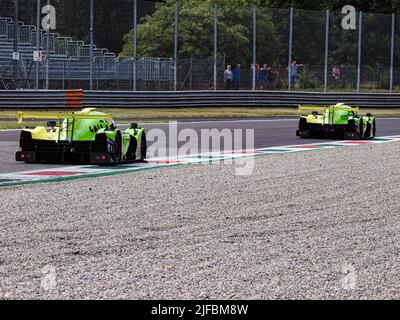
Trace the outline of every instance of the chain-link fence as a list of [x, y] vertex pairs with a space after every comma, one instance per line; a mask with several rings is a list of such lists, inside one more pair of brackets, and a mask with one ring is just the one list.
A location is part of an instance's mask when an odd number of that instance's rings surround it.
[[236, 2], [188, 0], [167, 0], [162, 2], [138, 0], [2, 0], [0, 4], [0, 89], [61, 89], [78, 88], [100, 90], [276, 90], [375, 92], [400, 91], [399, 57], [400, 47], [399, 18], [394, 15], [389, 15], [357, 12], [352, 18], [348, 13], [291, 9], [273, 9], [262, 6], [240, 5]]

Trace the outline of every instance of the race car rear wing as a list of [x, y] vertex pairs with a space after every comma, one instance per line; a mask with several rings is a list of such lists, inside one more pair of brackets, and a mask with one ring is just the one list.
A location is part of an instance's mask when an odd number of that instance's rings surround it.
[[98, 119], [96, 120], [108, 119], [111, 124], [113, 118], [112, 114], [102, 115], [85, 114], [75, 113], [40, 113], [22, 112], [18, 112], [18, 122], [20, 125], [23, 121], [23, 119], [36, 119], [57, 120], [70, 119], [74, 120], [83, 119]]
[[327, 110], [334, 111], [354, 111], [358, 113], [360, 109], [357, 107], [350, 108], [348, 107], [330, 106], [305, 106], [299, 105], [299, 111], [329, 111]]

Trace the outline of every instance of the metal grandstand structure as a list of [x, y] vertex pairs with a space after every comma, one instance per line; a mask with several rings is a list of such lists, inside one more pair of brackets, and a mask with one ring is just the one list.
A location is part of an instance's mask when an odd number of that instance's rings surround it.
[[140, 90], [170, 90], [173, 83], [173, 72], [174, 64], [172, 59], [164, 58], [142, 58], [136, 60], [136, 67], [134, 59], [121, 60], [113, 53], [104, 48], [93, 47], [93, 65], [90, 58], [90, 45], [85, 43], [57, 33], [51, 32], [47, 36], [47, 31], [43, 30], [38, 31], [36, 26], [26, 24], [22, 21], [18, 21], [17, 32], [17, 45], [19, 54], [17, 82], [15, 76], [13, 67], [14, 37], [15, 32], [14, 20], [10, 17], [0, 17], [0, 89], [34, 89], [36, 77], [35, 64], [33, 57], [34, 53], [37, 49], [36, 36], [39, 31], [40, 50], [43, 54], [43, 60], [39, 64], [38, 80], [40, 88], [62, 89], [75, 88], [88, 88], [92, 79], [93, 89], [122, 90], [130, 90], [134, 88], [134, 78], [136, 78], [136, 88]]

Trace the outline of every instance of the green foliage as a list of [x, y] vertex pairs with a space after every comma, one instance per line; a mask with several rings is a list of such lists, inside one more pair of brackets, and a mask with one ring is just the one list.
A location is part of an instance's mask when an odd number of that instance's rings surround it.
[[[221, 1], [218, 7], [218, 18], [219, 44], [218, 53], [225, 56], [227, 61], [238, 61], [247, 62], [251, 59], [252, 45], [253, 14], [252, 7], [246, 4], [248, 1]], [[192, 57], [204, 57], [211, 56], [213, 52], [214, 26], [213, 1], [197, 1], [183, 0], [180, 5], [179, 24], [179, 58]], [[143, 19], [138, 27], [138, 56], [143, 57], [173, 57], [173, 45], [175, 22], [175, 1], [171, 0], [160, 6], [154, 14]], [[274, 24], [271, 20], [271, 13], [267, 10], [259, 10], [257, 15], [258, 21], [258, 37], [257, 46], [261, 49], [258, 51], [265, 53], [263, 58], [273, 60], [274, 56], [268, 53], [268, 47], [279, 47], [282, 43], [276, 33]], [[132, 57], [133, 37], [132, 31], [124, 39], [124, 46], [120, 58]]]

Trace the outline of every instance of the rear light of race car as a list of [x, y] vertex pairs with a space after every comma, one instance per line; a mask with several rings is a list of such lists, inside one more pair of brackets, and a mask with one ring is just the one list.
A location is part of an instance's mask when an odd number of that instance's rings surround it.
[[109, 154], [103, 153], [94, 153], [92, 154], [91, 155], [91, 163], [98, 164], [107, 163], [111, 163], [112, 161]]
[[33, 152], [24, 151], [20, 151], [16, 153], [16, 161], [34, 161], [36, 160], [35, 153]]

